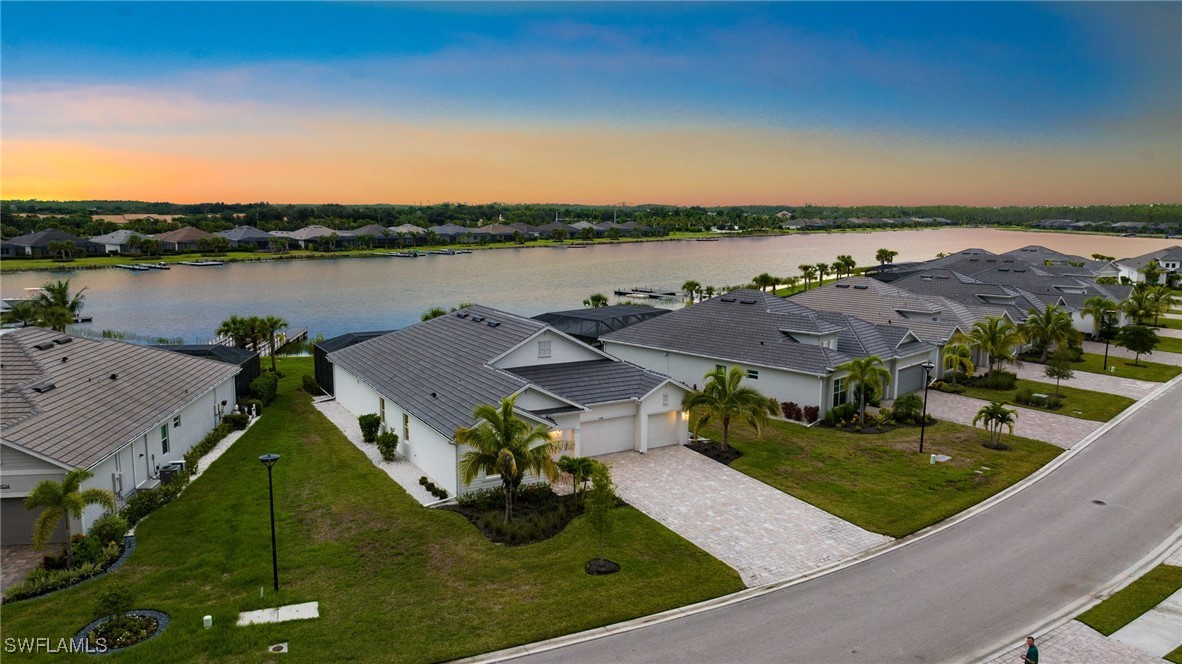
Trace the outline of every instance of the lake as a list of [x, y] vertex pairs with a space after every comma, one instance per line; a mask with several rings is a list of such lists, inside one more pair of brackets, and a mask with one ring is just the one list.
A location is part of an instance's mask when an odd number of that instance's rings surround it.
[[17, 273], [5, 275], [0, 289], [5, 297], [19, 296], [23, 288], [40, 286], [49, 281], [70, 277], [73, 288], [87, 287], [84, 314], [93, 317], [90, 330], [112, 329], [152, 337], [182, 338], [189, 343], [207, 343], [220, 322], [232, 315], [279, 315], [288, 320], [293, 328], [303, 327], [331, 338], [344, 332], [398, 328], [417, 322], [422, 312], [434, 306], [449, 308], [468, 301], [530, 316], [547, 311], [578, 308], [588, 295], [599, 292], [609, 295], [617, 288], [652, 286], [675, 290], [689, 279], [717, 287], [746, 283], [763, 271], [779, 276], [799, 275], [799, 263], [833, 262], [838, 254], [850, 254], [860, 266], [873, 264], [877, 248], [898, 250], [897, 262], [932, 259], [938, 253], [977, 247], [998, 253], [1033, 244], [1084, 257], [1097, 252], [1120, 258], [1139, 255], [1177, 244], [1177, 240], [1013, 231], [972, 228], [952, 228], [723, 238], [716, 242], [680, 241], [592, 245], [584, 248], [508, 247], [457, 255], [431, 255], [414, 259], [387, 257], [227, 264], [221, 267], [174, 266], [170, 271], [133, 272], [119, 269], [87, 270], [68, 273]]

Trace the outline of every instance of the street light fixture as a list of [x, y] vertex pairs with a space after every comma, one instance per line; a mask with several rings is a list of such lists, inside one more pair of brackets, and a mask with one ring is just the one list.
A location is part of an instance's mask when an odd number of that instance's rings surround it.
[[1109, 345], [1112, 329], [1114, 326], [1112, 316], [1116, 312], [1112, 310], [1105, 310], [1101, 316], [1101, 333], [1104, 338], [1105, 344], [1105, 350], [1103, 370], [1106, 372], [1108, 368]]
[[928, 391], [931, 381], [931, 372], [935, 365], [929, 361], [925, 361], [921, 366], [925, 372], [924, 399], [921, 420], [921, 434], [919, 448], [919, 452], [922, 454], [924, 450], [924, 441], [926, 429], [926, 412]]
[[277, 562], [275, 519], [272, 474], [272, 468], [279, 459], [280, 455], [271, 453], [259, 456], [259, 461], [263, 463], [266, 467], [268, 472], [268, 477], [270, 508], [271, 539], [272, 549], [273, 575], [274, 589], [277, 593], [279, 589], [279, 584]]

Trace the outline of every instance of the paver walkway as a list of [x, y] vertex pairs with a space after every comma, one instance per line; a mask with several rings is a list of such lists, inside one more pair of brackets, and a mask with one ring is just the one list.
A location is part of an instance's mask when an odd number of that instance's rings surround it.
[[47, 545], [46, 549], [36, 550], [30, 545], [10, 545], [0, 547], [0, 592], [5, 591], [9, 588], [23, 582], [27, 575], [35, 569], [46, 555], [57, 555], [63, 550], [63, 546], [57, 545]]
[[[1141, 359], [1145, 361], [1176, 366], [1182, 366], [1182, 354], [1159, 351], [1155, 351], [1149, 355], [1142, 355]], [[1131, 360], [1135, 359], [1135, 354], [1128, 350], [1114, 345], [1109, 345], [1109, 357], [1115, 357]], [[1084, 352], [1104, 355], [1104, 343], [1090, 341], [1083, 341]]]
[[1156, 331], [1159, 337], [1163, 337], [1182, 338], [1182, 330], [1170, 328], [1156, 328]]
[[[1104, 424], [1096, 421], [1086, 420], [1029, 409], [1018, 406], [1011, 406], [1018, 414], [1014, 427], [1014, 434], [1046, 442], [1068, 449]], [[946, 419], [950, 421], [971, 426], [976, 413], [990, 402], [974, 398], [930, 390], [928, 398], [928, 412], [938, 419]]]
[[[1133, 664], [1163, 664], [1163, 660], [1152, 656], [1124, 643], [1107, 638], [1081, 622], [1073, 620], [1042, 635], [1034, 634], [1039, 651], [1040, 661], [1080, 664], [1109, 664], [1115, 662]], [[1013, 650], [992, 660], [987, 664], [1015, 664], [1025, 652], [1025, 641], [1015, 644]]]
[[746, 475], [679, 445], [654, 449], [645, 454], [625, 452], [598, 457], [610, 465], [619, 496], [627, 502], [738, 571], [746, 585], [750, 587], [790, 578], [891, 542], [891, 538], [866, 531]]
[[[1124, 378], [1111, 375], [1080, 371], [1075, 371], [1072, 379], [1061, 381], [1061, 386], [1120, 395], [1139, 400], [1161, 385], [1160, 383]], [[1046, 377], [1043, 365], [1027, 362], [1020, 367], [1010, 366], [1005, 370], [1013, 372], [1021, 379], [1030, 380], [1053, 384], [1053, 380]]]

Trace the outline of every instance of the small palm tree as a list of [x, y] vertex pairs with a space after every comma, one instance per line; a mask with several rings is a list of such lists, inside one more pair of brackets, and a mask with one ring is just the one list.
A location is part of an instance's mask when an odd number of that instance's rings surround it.
[[691, 302], [695, 301], [695, 297], [696, 295], [700, 297], [702, 290], [701, 284], [695, 280], [688, 280], [682, 284], [682, 290], [686, 292]]
[[1177, 303], [1177, 299], [1173, 294], [1172, 290], [1167, 284], [1158, 284], [1148, 288], [1152, 298], [1152, 311], [1154, 318], [1154, 326], [1158, 325], [1160, 315], [1168, 313], [1172, 306]]
[[1000, 440], [1002, 427], [1005, 427], [1012, 435], [1014, 423], [1017, 417], [1017, 411], [1006, 407], [1004, 403], [995, 401], [981, 408], [977, 413], [972, 422], [975, 427], [979, 422], [983, 422], [983, 426], [989, 431], [990, 437], [989, 447], [993, 449], [1003, 449]]
[[435, 306], [437, 307], [432, 307], [426, 311], [421, 315], [421, 321], [426, 321], [446, 315], [448, 312], [441, 307]]
[[1011, 357], [1014, 347], [1022, 341], [1022, 335], [1019, 329], [1005, 316], [996, 316], [974, 323], [970, 330], [968, 337], [972, 345], [988, 355], [988, 372], [1001, 368], [1002, 363]]
[[816, 265], [803, 264], [798, 266], [799, 269], [805, 282], [805, 290], [807, 291], [813, 278], [816, 276]]
[[881, 264], [893, 263], [894, 258], [898, 255], [897, 251], [884, 248], [881, 248], [877, 250], [875, 259]]
[[36, 304], [31, 301], [24, 301], [14, 304], [7, 313], [8, 320], [21, 323], [23, 327], [36, 324], [40, 321], [40, 312]]
[[229, 338], [235, 347], [246, 349], [250, 347], [251, 338], [249, 318], [232, 315], [222, 322], [214, 333], [220, 337]]
[[1118, 309], [1118, 305], [1110, 299], [1102, 296], [1095, 296], [1086, 300], [1081, 308], [1081, 313], [1092, 318], [1093, 324], [1093, 336], [1098, 339], [1103, 331], [1105, 323], [1105, 318]]
[[860, 419], [865, 420], [866, 395], [868, 391], [876, 395], [880, 387], [890, 383], [891, 379], [890, 371], [883, 366], [880, 357], [872, 355], [865, 358], [854, 359], [835, 367], [836, 371], [846, 371], [847, 386], [851, 394], [860, 386], [858, 390], [860, 397]]
[[64, 332], [66, 325], [73, 322], [84, 306], [86, 286], [73, 295], [70, 291], [70, 280], [66, 279], [44, 285], [35, 302], [42, 311], [43, 324], [59, 332]]
[[46, 545], [62, 519], [65, 518], [67, 567], [73, 567], [70, 518], [80, 519], [85, 506], [93, 504], [101, 505], [111, 512], [116, 511], [115, 495], [109, 490], [96, 488], [81, 490], [80, 486], [83, 481], [92, 477], [94, 473], [84, 469], [76, 469], [69, 472], [61, 482], [45, 480], [38, 484], [25, 500], [24, 504], [27, 509], [44, 508], [35, 521], [32, 541], [34, 548], [41, 549]]
[[1041, 347], [1040, 362], [1045, 363], [1052, 345], [1061, 346], [1068, 343], [1076, 337], [1077, 333], [1073, 328], [1070, 314], [1056, 305], [1048, 305], [1041, 312], [1032, 308], [1028, 313], [1027, 318], [1022, 327], [1022, 331], [1026, 339]]
[[1122, 304], [1122, 309], [1136, 325], [1144, 325], [1149, 318], [1155, 315], [1157, 308], [1157, 299], [1151, 289], [1139, 284]]
[[972, 352], [968, 345], [960, 343], [954, 343], [945, 347], [944, 352], [944, 370], [952, 372], [953, 383], [957, 384], [957, 377], [958, 373], [963, 373], [971, 376], [975, 370], [975, 366], [972, 360]]
[[470, 448], [461, 458], [458, 469], [465, 484], [471, 483], [481, 473], [500, 476], [504, 495], [506, 524], [512, 517], [513, 495], [526, 473], [530, 472], [545, 476], [551, 483], [559, 479], [559, 469], [552, 457], [568, 446], [566, 442], [552, 438], [549, 429], [543, 425], [532, 426], [516, 417], [514, 410], [515, 397], [506, 397], [498, 407], [486, 404], [475, 407], [473, 418], [479, 422], [471, 427], [456, 429], [455, 441]]
[[690, 411], [697, 410], [699, 414], [695, 426], [695, 432], [713, 419], [720, 419], [723, 429], [722, 449], [727, 449], [729, 442], [729, 425], [734, 418], [742, 419], [758, 431], [767, 421], [769, 416], [777, 413], [778, 409], [774, 402], [753, 388], [741, 386], [746, 373], [742, 368], [735, 366], [728, 371], [720, 366], [705, 376], [704, 389], [687, 394], [683, 400], [683, 408]]
[[826, 276], [831, 272], [829, 264], [823, 263], [816, 264], [815, 268], [817, 273], [818, 285], [822, 285]]
[[288, 321], [280, 317], [269, 315], [264, 317], [259, 317], [257, 327], [267, 340], [269, 347], [273, 372], [277, 372], [277, 368], [275, 356], [276, 350], [275, 337], [280, 331], [289, 327]]
[[583, 301], [584, 306], [596, 308], [609, 306], [609, 301], [607, 296], [601, 293], [594, 293]]

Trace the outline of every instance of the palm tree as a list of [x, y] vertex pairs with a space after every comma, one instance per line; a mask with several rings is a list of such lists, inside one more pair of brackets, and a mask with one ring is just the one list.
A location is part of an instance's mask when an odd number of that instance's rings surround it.
[[797, 267], [801, 271], [805, 284], [805, 290], [807, 291], [812, 280], [816, 274], [816, 266], [809, 264], [802, 264]]
[[220, 337], [226, 337], [230, 339], [233, 346], [239, 348], [246, 349], [250, 348], [252, 340], [251, 322], [249, 318], [233, 315], [221, 323], [214, 333]]
[[277, 373], [277, 368], [275, 356], [276, 352], [275, 337], [280, 331], [289, 327], [289, 322], [281, 317], [269, 315], [257, 319], [257, 327], [260, 333], [265, 336], [268, 342], [271, 357], [272, 371]]
[[1149, 288], [1139, 284], [1122, 304], [1122, 309], [1136, 325], [1144, 325], [1148, 318], [1154, 315], [1157, 310], [1157, 299]]
[[1118, 305], [1110, 299], [1102, 296], [1095, 296], [1086, 300], [1081, 308], [1081, 313], [1086, 316], [1091, 316], [1093, 323], [1093, 336], [1100, 339], [1105, 323], [1105, 318], [1118, 309]]
[[1161, 271], [1159, 263], [1155, 260], [1151, 260], [1139, 270], [1144, 277], [1144, 283], [1155, 285], [1160, 283]]
[[40, 320], [40, 310], [34, 301], [24, 301], [14, 304], [7, 313], [9, 321], [22, 323], [22, 327], [37, 324]]
[[957, 374], [961, 372], [971, 376], [975, 370], [975, 366], [972, 360], [972, 353], [970, 347], [962, 343], [954, 343], [945, 347], [943, 358], [944, 370], [952, 372], [953, 384], [957, 384]]
[[977, 413], [972, 422], [975, 427], [979, 422], [983, 422], [990, 435], [990, 443], [988, 447], [995, 449], [1003, 449], [1000, 440], [1002, 427], [1005, 427], [1012, 435], [1014, 423], [1017, 417], [1017, 411], [1006, 407], [1004, 403], [995, 401], [981, 408]]
[[753, 388], [740, 386], [747, 372], [736, 365], [728, 371], [721, 366], [706, 374], [703, 390], [688, 393], [683, 400], [683, 408], [690, 411], [697, 409], [700, 413], [696, 421], [695, 432], [714, 418], [721, 420], [723, 431], [722, 449], [727, 449], [729, 441], [729, 427], [732, 419], [738, 418], [748, 423], [758, 431], [767, 421], [769, 415], [775, 415], [778, 411], [777, 404]]
[[1045, 363], [1051, 345], [1061, 346], [1075, 338], [1077, 334], [1073, 327], [1070, 314], [1057, 305], [1048, 305], [1042, 312], [1032, 309], [1028, 311], [1027, 319], [1022, 326], [1022, 332], [1027, 340], [1041, 347], [1040, 362]]
[[42, 326], [65, 333], [67, 326], [75, 322], [75, 317], [64, 307], [45, 307], [39, 309], [37, 323]]
[[765, 272], [755, 276], [752, 283], [762, 291], [766, 291], [772, 284], [772, 277], [769, 273]]
[[109, 490], [96, 488], [80, 490], [81, 482], [93, 477], [93, 473], [85, 469], [75, 469], [70, 471], [60, 483], [49, 480], [41, 481], [26, 498], [24, 504], [27, 509], [45, 508], [35, 521], [32, 544], [37, 549], [43, 548], [52, 536], [61, 520], [65, 518], [67, 567], [73, 567], [70, 518], [80, 519], [85, 506], [93, 504], [101, 505], [111, 512], [116, 511], [115, 495]]
[[705, 287], [704, 292], [705, 295], [708, 299], [713, 297], [715, 295], [716, 289], [713, 285], [709, 285]]
[[470, 448], [460, 459], [459, 470], [464, 484], [471, 483], [481, 473], [487, 475], [498, 474], [501, 478], [505, 504], [505, 522], [512, 520], [512, 497], [527, 472], [543, 475], [552, 482], [559, 478], [559, 469], [552, 457], [567, 446], [566, 442], [552, 438], [548, 427], [539, 424], [532, 426], [517, 418], [514, 412], [515, 397], [507, 397], [500, 402], [499, 408], [486, 404], [475, 407], [472, 417], [479, 422], [473, 426], [456, 430], [455, 442]]
[[421, 315], [421, 321], [426, 321], [446, 315], [448, 312], [441, 307], [436, 306], [429, 309]]
[[1002, 316], [996, 316], [974, 323], [968, 335], [968, 339], [972, 345], [988, 355], [988, 371], [992, 372], [995, 368], [999, 368], [1004, 361], [1011, 357], [1014, 347], [1022, 342], [1022, 334], [1009, 318]]
[[699, 295], [699, 300], [702, 289], [701, 284], [695, 280], [688, 280], [682, 284], [682, 290], [687, 293], [691, 302], [695, 301], [695, 295]]
[[608, 306], [609, 302], [608, 297], [601, 293], [594, 293], [583, 301], [584, 306], [596, 308]]
[[[81, 289], [76, 293], [70, 294], [70, 280], [66, 280], [45, 284], [35, 301], [43, 311], [58, 308], [65, 309], [69, 318], [68, 323], [72, 323], [84, 307], [86, 286]], [[65, 332], [65, 324], [49, 326], [60, 332]], [[54, 322], [59, 322], [66, 317], [59, 314]]]
[[835, 263], [834, 264], [838, 270], [844, 270], [847, 277], [851, 276], [852, 270], [856, 265], [855, 260], [849, 255], [839, 255]]
[[822, 285], [824, 281], [826, 275], [831, 272], [830, 266], [823, 262], [815, 265], [818, 277], [818, 286]]
[[890, 371], [883, 366], [881, 360], [878, 356], [871, 355], [865, 358], [854, 359], [835, 367], [835, 371], [846, 371], [847, 387], [851, 394], [860, 386], [858, 390], [860, 397], [860, 419], [865, 419], [866, 394], [868, 390], [874, 394], [878, 394], [879, 387], [890, 383], [891, 379]]
[[782, 284], [786, 285], [789, 290], [789, 294], [796, 287], [800, 280], [800, 278], [795, 276], [786, 276], [780, 278]]
[[876, 253], [876, 260], [881, 264], [893, 263], [894, 258], [898, 255], [899, 252], [884, 248], [879, 248]]
[[1171, 288], [1165, 284], [1157, 284], [1147, 288], [1153, 299], [1153, 306], [1154, 326], [1158, 325], [1160, 315], [1168, 313], [1177, 300], [1173, 295]]

